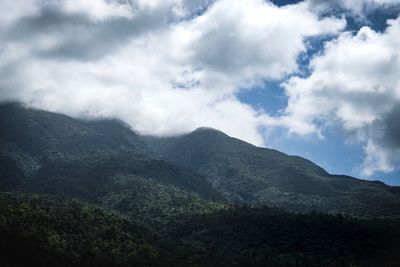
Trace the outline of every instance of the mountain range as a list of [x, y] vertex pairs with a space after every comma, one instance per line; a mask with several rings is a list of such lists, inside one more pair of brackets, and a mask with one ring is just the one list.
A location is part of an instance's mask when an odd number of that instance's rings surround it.
[[182, 136], [167, 138], [145, 137], [149, 145], [166, 159], [180, 166], [192, 169], [199, 173], [204, 175], [214, 188], [219, 192], [231, 203], [242, 204], [256, 206], [264, 205], [284, 208], [296, 211], [342, 212], [364, 215], [373, 212], [395, 207], [400, 204], [400, 191], [398, 187], [392, 187], [378, 181], [368, 181], [342, 175], [331, 175], [320, 167], [308, 160], [297, 156], [290, 156], [272, 149], [257, 147], [238, 139], [232, 138], [222, 132], [208, 128], [199, 128], [193, 132]]
[[[211, 266], [356, 266], [372, 266], [377, 263], [399, 264], [395, 249], [400, 239], [400, 188], [387, 185], [378, 181], [369, 181], [347, 176], [330, 174], [309, 160], [267, 148], [257, 147], [211, 128], [200, 128], [185, 135], [170, 137], [143, 136], [133, 130], [125, 122], [110, 118], [96, 120], [76, 119], [60, 114], [28, 108], [18, 103], [0, 104], [0, 183], [1, 197], [0, 232], [4, 238], [0, 247], [11, 266], [19, 266], [10, 257], [18, 251], [25, 251], [31, 259], [43, 266], [59, 265], [64, 266]], [[35, 241], [39, 252], [31, 254], [32, 245]], [[86, 245], [82, 238], [94, 242]], [[29, 240], [30, 231], [34, 242]], [[11, 248], [7, 242], [14, 242]]]

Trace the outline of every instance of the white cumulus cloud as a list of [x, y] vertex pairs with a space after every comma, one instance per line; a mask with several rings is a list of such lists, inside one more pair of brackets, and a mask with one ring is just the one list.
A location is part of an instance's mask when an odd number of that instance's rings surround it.
[[0, 5], [1, 19], [5, 21], [0, 28], [0, 100], [5, 101], [21, 101], [29, 105], [78, 117], [116, 117], [129, 123], [132, 127], [145, 134], [170, 135], [187, 132], [201, 126], [215, 127], [235, 136], [259, 145], [264, 142], [258, 128], [264, 125], [267, 115], [239, 101], [234, 95], [240, 90], [254, 85], [266, 79], [278, 79], [298, 70], [296, 58], [306, 50], [304, 42], [307, 37], [325, 34], [337, 34], [345, 25], [342, 19], [328, 18], [321, 19], [309, 9], [305, 3], [282, 7], [278, 7], [261, 0], [221, 0], [215, 1], [199, 0], [137, 1], [107, 0], [58, 0], [38, 1], [3, 0]]
[[349, 33], [342, 33], [338, 38], [327, 43], [324, 52], [313, 59], [311, 63], [312, 74], [307, 78], [293, 77], [285, 84], [285, 89], [289, 99], [286, 115], [280, 118], [279, 122], [287, 126], [292, 132], [300, 134], [308, 134], [318, 132], [319, 125], [323, 124], [338, 125], [349, 133], [356, 133], [365, 144], [365, 161], [362, 167], [362, 173], [367, 177], [378, 171], [387, 172], [393, 171], [400, 161], [400, 35], [400, 18], [389, 22], [389, 26], [384, 33], [375, 32], [368, 27], [362, 27], [356, 35]]

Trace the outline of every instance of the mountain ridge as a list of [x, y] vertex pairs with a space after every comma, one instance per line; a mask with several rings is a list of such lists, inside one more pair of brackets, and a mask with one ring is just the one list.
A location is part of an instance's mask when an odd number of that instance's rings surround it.
[[[54, 193], [91, 200], [96, 200], [107, 194], [108, 187], [113, 186], [113, 177], [120, 175], [134, 175], [196, 194], [202, 198], [242, 205], [279, 207], [298, 212], [314, 211], [355, 214], [365, 216], [379, 214], [383, 210], [387, 213], [392, 213], [389, 207], [400, 207], [400, 189], [377, 182], [367, 181], [348, 176], [330, 174], [309, 160], [296, 156], [290, 156], [276, 150], [258, 147], [209, 127], [201, 127], [188, 134], [172, 137], [155, 137], [139, 135], [126, 124], [116, 119], [88, 120], [76, 119], [55, 113], [26, 108], [17, 104], [2, 104], [0, 108], [0, 145], [3, 149], [0, 153], [0, 157], [3, 170], [0, 174], [1, 182], [6, 189], [30, 190], [40, 193]], [[394, 208], [393, 213], [397, 213], [400, 209]]]
[[136, 133], [125, 125], [116, 120], [99, 120], [91, 121], [75, 119], [65, 115], [33, 109], [25, 108], [17, 103], [0, 105], [0, 144], [3, 148], [0, 154], [4, 171], [0, 173], [2, 183], [19, 184], [15, 189], [39, 190], [42, 194], [47, 187], [50, 192], [56, 189], [62, 193], [68, 194], [67, 187], [76, 196], [78, 190], [89, 193], [80, 197], [89, 197], [94, 188], [103, 187], [109, 183], [108, 176], [120, 174], [136, 174], [140, 176], [147, 176], [164, 183], [171, 184], [180, 188], [197, 193], [207, 198], [220, 198], [203, 177], [190, 170], [178, 167], [158, 157]]
[[10, 267], [37, 263], [41, 266], [273, 266], [281, 267], [354, 266], [397, 266], [400, 231], [400, 205], [394, 200], [399, 200], [400, 190], [380, 183], [363, 181], [351, 177], [330, 175], [313, 163], [299, 157], [292, 157], [273, 150], [256, 147], [218, 131], [203, 128], [182, 137], [162, 138], [140, 136], [120, 121], [111, 119], [90, 121], [71, 118], [60, 114], [29, 109], [17, 105], [0, 105], [0, 256], [5, 266]]
[[399, 196], [397, 188], [378, 182], [363, 180], [343, 175], [332, 175], [314, 163], [298, 156], [290, 156], [276, 150], [254, 146], [239, 139], [230, 137], [218, 130], [206, 128], [200, 128], [190, 133], [179, 136], [164, 138], [147, 136], [143, 137], [151, 147], [170, 161], [181, 166], [191, 168], [207, 177], [210, 183], [227, 198], [233, 203], [262, 206], [263, 205], [282, 207], [292, 210], [310, 211], [315, 210], [327, 212], [345, 212], [361, 214], [369, 210], [377, 210], [386, 205], [399, 205]]

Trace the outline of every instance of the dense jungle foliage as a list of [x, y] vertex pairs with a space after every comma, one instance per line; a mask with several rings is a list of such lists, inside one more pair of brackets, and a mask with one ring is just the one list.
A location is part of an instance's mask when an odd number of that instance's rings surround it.
[[183, 136], [167, 138], [141, 136], [120, 121], [109, 119], [90, 121], [74, 119], [64, 115], [25, 108], [18, 104], [2, 104], [0, 110], [0, 266], [251, 266], [400, 266], [400, 189], [378, 182], [364, 181], [352, 177], [332, 175], [306, 159], [286, 155], [278, 151], [256, 147], [212, 129], [202, 128]]

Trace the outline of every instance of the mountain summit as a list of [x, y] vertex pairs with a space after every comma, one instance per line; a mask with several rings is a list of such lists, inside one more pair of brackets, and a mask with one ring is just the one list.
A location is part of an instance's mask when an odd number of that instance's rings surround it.
[[[0, 254], [4, 266], [23, 266], [35, 263], [39, 266], [227, 266], [397, 266], [400, 235], [400, 195], [399, 188], [345, 176], [332, 175], [310, 161], [300, 157], [286, 155], [278, 151], [254, 146], [215, 129], [201, 128], [181, 136], [162, 138], [143, 136], [135, 132], [122, 121], [107, 119], [91, 121], [76, 119], [60, 114], [26, 108], [17, 104], [2, 104], [0, 108]], [[320, 211], [328, 214], [307, 211]]]
[[400, 200], [400, 191], [398, 187], [391, 187], [379, 182], [366, 181], [347, 176], [332, 175], [309, 160], [296, 156], [290, 156], [276, 150], [254, 146], [215, 129], [203, 127], [185, 135], [164, 138], [139, 135], [121, 121], [109, 119], [91, 121], [74, 119], [67, 116], [44, 111], [25, 108], [17, 104], [2, 104], [0, 108], [0, 158], [2, 166], [0, 174], [0, 184], [4, 189], [21, 190], [43, 193], [56, 193], [63, 196], [78, 197], [88, 200], [103, 201], [111, 196], [109, 190], [116, 187], [116, 183], [121, 183], [120, 177], [135, 176], [135, 183], [146, 178], [165, 186], [184, 191], [211, 200], [224, 201], [231, 204], [278, 207], [294, 211], [303, 211], [341, 212], [360, 215], [391, 214], [399, 212]]
[[400, 194], [398, 188], [389, 186], [382, 183], [363, 180], [341, 175], [332, 175], [309, 160], [296, 156], [290, 156], [272, 149], [257, 147], [211, 128], [200, 128], [190, 133], [176, 137], [164, 138], [146, 137], [145, 139], [149, 145], [166, 159], [183, 167], [190, 168], [204, 175], [216, 190], [220, 192], [232, 203], [260, 206], [264, 205], [280, 207], [298, 211], [306, 211], [315, 210], [327, 212], [344, 212], [362, 214], [389, 208], [400, 204]]

